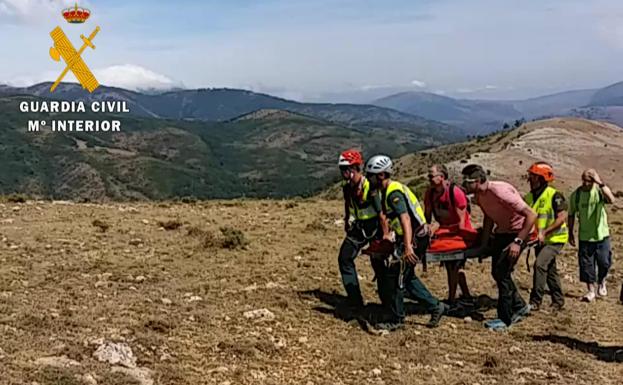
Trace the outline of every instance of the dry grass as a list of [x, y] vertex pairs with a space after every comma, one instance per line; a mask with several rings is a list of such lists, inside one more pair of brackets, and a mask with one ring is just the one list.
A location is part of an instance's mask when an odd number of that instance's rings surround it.
[[[336, 318], [331, 305], [343, 293], [335, 259], [342, 239], [340, 202], [299, 201], [293, 206], [283, 202], [249, 201], [227, 203], [137, 205], [130, 211], [126, 205], [67, 205], [28, 202], [15, 212], [9, 204], [0, 208], [0, 384], [83, 384], [76, 375], [92, 374], [100, 384], [136, 384], [130, 377], [110, 372], [110, 366], [94, 360], [92, 340], [126, 341], [137, 357], [139, 366], [151, 369], [156, 384], [308, 384], [558, 384], [620, 384], [622, 364], [603, 362], [592, 354], [557, 342], [547, 336], [569, 337], [586, 342], [596, 341], [603, 346], [623, 346], [623, 306], [616, 303], [623, 274], [623, 263], [616, 256], [608, 298], [589, 305], [578, 301], [584, 289], [578, 281], [575, 251], [567, 246], [559, 262], [568, 308], [557, 316], [542, 310], [504, 334], [487, 331], [480, 322], [466, 322], [458, 318], [444, 318], [439, 329], [425, 329], [426, 315], [410, 315], [406, 329], [383, 337], [366, 333], [357, 323]], [[496, 296], [487, 261], [468, 263], [467, 275], [474, 293]], [[368, 260], [361, 256], [357, 261], [365, 298], [376, 303], [375, 284]], [[431, 264], [422, 279], [437, 296], [445, 296], [445, 270]], [[225, 226], [239, 231], [251, 242], [247, 250], [221, 248]], [[67, 370], [35, 366], [34, 359], [64, 355], [81, 363]], [[243, 312], [266, 308], [275, 315], [274, 320], [248, 320]], [[178, 218], [186, 231], [165, 231], [158, 222], [158, 218]], [[529, 288], [531, 280], [522, 259], [516, 275], [521, 288]], [[94, 218], [105, 218], [111, 229], [104, 234], [91, 224]], [[615, 253], [621, 248], [622, 228], [613, 225]], [[205, 248], [200, 246], [210, 233], [216, 243]], [[610, 218], [621, 222], [623, 209]], [[486, 318], [494, 317], [494, 310], [485, 313]], [[321, 213], [322, 220], [312, 220]]]

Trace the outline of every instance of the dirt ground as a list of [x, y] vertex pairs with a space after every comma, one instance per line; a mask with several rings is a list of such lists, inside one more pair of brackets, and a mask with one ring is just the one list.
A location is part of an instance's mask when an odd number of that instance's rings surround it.
[[[481, 320], [446, 317], [439, 328], [430, 330], [424, 326], [429, 316], [415, 314], [408, 317], [406, 329], [382, 336], [365, 331], [357, 321], [338, 315], [333, 308], [343, 298], [336, 258], [342, 238], [340, 202], [312, 201], [241, 201], [176, 204], [97, 205], [39, 202], [0, 204], [0, 384], [135, 384], [140, 382], [92, 356], [102, 342], [126, 343], [137, 358], [137, 365], [151, 373], [143, 383], [166, 384], [449, 384], [453, 385], [518, 384], [622, 384], [623, 368], [623, 306], [617, 302], [623, 275], [623, 261], [617, 256], [623, 245], [623, 209], [610, 214], [615, 254], [609, 282], [610, 295], [591, 304], [579, 302], [585, 288], [579, 283], [575, 251], [568, 245], [559, 261], [567, 305], [563, 313], [548, 313], [549, 298], [543, 309], [502, 334], [484, 329]], [[496, 298], [496, 290], [486, 262], [468, 262], [468, 278], [474, 293]], [[445, 270], [431, 264], [422, 279], [437, 296], [446, 298]], [[358, 265], [365, 297], [372, 304], [377, 302], [368, 259], [360, 256]], [[532, 284], [523, 257], [515, 275], [525, 299]], [[229, 249], [242, 241], [229, 231], [226, 238], [218, 228], [226, 226], [242, 231], [249, 242], [245, 249]], [[51, 365], [40, 358], [63, 356], [68, 360]], [[248, 311], [268, 309], [256, 319]], [[494, 309], [482, 313], [485, 319], [495, 318]]]

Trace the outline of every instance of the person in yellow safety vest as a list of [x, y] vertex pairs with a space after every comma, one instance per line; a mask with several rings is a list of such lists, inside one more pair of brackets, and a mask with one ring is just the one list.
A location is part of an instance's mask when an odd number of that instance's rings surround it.
[[[352, 149], [341, 152], [338, 163], [343, 180], [342, 184], [344, 201], [344, 229], [346, 236], [339, 251], [338, 264], [343, 284], [347, 294], [346, 308], [356, 312], [361, 310], [364, 305], [355, 264], [355, 260], [362, 248], [373, 240], [378, 239], [389, 232], [388, 227], [381, 212], [380, 194], [370, 188], [370, 183], [362, 174], [363, 160], [361, 153]], [[380, 268], [379, 263], [373, 260], [372, 265], [376, 272]], [[378, 295], [382, 298], [380, 290]]]
[[396, 247], [398, 254], [402, 254], [400, 263], [390, 263], [381, 275], [383, 283], [384, 292], [390, 293], [389, 309], [390, 317], [388, 322], [377, 325], [380, 329], [393, 330], [402, 327], [405, 318], [404, 297], [404, 289], [415, 299], [426, 307], [431, 316], [428, 327], [437, 327], [442, 317], [447, 310], [447, 306], [435, 298], [415, 274], [415, 264], [424, 257], [430, 240], [430, 231], [424, 215], [423, 209], [414, 193], [406, 186], [399, 182], [391, 180], [391, 175], [393, 171], [393, 164], [390, 158], [384, 155], [376, 155], [368, 160], [365, 170], [371, 185], [381, 191], [382, 210], [387, 217], [390, 227], [396, 234]]
[[537, 220], [535, 225], [538, 236], [538, 243], [536, 249], [536, 260], [534, 264], [533, 286], [530, 296], [531, 309], [536, 311], [540, 308], [547, 285], [552, 299], [552, 310], [559, 311], [564, 307], [564, 298], [556, 263], [556, 258], [570, 237], [566, 224], [567, 214], [567, 202], [562, 194], [548, 184], [554, 180], [553, 168], [550, 164], [543, 162], [536, 162], [528, 170], [528, 179], [531, 191], [525, 195], [524, 200], [537, 213]]

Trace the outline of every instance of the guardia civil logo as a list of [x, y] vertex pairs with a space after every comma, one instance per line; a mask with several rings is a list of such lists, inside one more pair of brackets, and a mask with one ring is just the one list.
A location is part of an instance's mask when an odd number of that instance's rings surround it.
[[[91, 93], [99, 87], [99, 83], [81, 56], [88, 46], [95, 51], [95, 47], [92, 42], [100, 30], [98, 25], [88, 37], [80, 36], [83, 42], [82, 46], [77, 51], [60, 26], [58, 26], [49, 34], [54, 42], [54, 46], [49, 49], [50, 57], [55, 61], [60, 62], [62, 59], [66, 66], [57, 79], [51, 87], [50, 92], [54, 92], [69, 70], [73, 73], [83, 87]], [[91, 11], [84, 8], [79, 8], [77, 2], [74, 7], [63, 10], [62, 14], [65, 20], [71, 24], [81, 24], [86, 22], [91, 15]]]

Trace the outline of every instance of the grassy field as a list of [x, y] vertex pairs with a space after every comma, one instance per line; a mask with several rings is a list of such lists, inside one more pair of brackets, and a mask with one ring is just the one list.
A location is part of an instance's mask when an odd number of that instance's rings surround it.
[[[96, 205], [41, 202], [3, 203], [0, 208], [0, 384], [138, 384], [136, 372], [96, 360], [93, 353], [107, 342], [123, 343], [132, 350], [145, 384], [449, 384], [453, 385], [498, 384], [621, 384], [623, 337], [623, 305], [616, 303], [623, 275], [623, 262], [616, 256], [622, 246], [623, 210], [610, 213], [615, 253], [608, 298], [589, 304], [579, 302], [585, 288], [579, 282], [575, 250], [567, 246], [559, 263], [568, 306], [556, 316], [545, 308], [503, 334], [485, 330], [475, 313], [471, 319], [446, 317], [438, 329], [425, 329], [426, 315], [410, 314], [405, 330], [382, 336], [364, 330], [357, 321], [338, 316], [333, 307], [343, 298], [336, 257], [342, 239], [341, 206], [337, 201], [303, 200], [295, 201], [217, 201], [193, 204]], [[468, 262], [468, 278], [475, 293], [495, 297], [496, 291], [487, 262]], [[432, 264], [422, 278], [436, 295], [445, 297], [445, 270]], [[359, 257], [358, 262], [364, 294], [373, 309], [377, 301], [367, 258]], [[532, 281], [522, 258], [516, 277], [525, 298]], [[257, 309], [269, 310], [261, 318], [250, 318]], [[482, 313], [484, 320], [495, 317], [494, 309]]]

